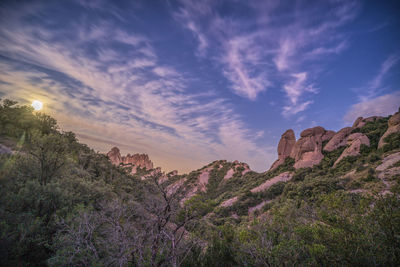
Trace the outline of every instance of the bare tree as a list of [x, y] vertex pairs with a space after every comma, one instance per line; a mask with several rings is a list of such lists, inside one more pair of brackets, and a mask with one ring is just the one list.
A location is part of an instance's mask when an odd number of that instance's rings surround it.
[[167, 187], [165, 183], [160, 183], [160, 174], [150, 177], [155, 186], [158, 197], [145, 201], [144, 206], [147, 212], [152, 215], [148, 223], [147, 227], [149, 235], [149, 240], [151, 240], [151, 249], [150, 266], [161, 266], [166, 264], [174, 266], [179, 266], [185, 258], [195, 242], [196, 241], [190, 238], [190, 234], [186, 229], [187, 226], [193, 227], [197, 220], [204, 211], [205, 205], [195, 205], [199, 202], [193, 201], [181, 205], [180, 202], [184, 195], [184, 187], [180, 186], [172, 190]]

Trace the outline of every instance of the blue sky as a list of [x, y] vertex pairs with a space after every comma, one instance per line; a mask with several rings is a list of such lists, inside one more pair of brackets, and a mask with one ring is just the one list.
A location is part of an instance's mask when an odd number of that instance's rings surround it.
[[253, 170], [266, 171], [277, 156], [276, 149], [281, 133], [292, 127], [298, 137], [301, 130], [318, 125], [336, 131], [351, 124], [359, 116], [386, 115], [394, 113], [400, 105], [400, 5], [398, 1], [208, 1], [72, 1], [1, 1], [0, 6], [0, 98], [13, 98], [26, 105], [37, 99], [44, 103], [44, 111], [58, 119], [62, 129], [75, 131], [79, 139], [99, 151], [106, 152], [113, 146], [118, 145], [124, 153], [148, 153], [155, 164], [168, 171], [175, 169], [184, 172], [200, 167], [216, 159], [238, 160], [248, 163]]

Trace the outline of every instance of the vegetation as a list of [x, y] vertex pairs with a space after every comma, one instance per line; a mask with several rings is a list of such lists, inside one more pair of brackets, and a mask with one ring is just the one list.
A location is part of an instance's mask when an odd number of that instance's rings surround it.
[[[98, 153], [78, 141], [73, 133], [59, 131], [55, 119], [9, 100], [3, 100], [0, 106], [0, 143], [12, 151], [4, 150], [0, 157], [0, 265], [5, 266], [250, 266], [281, 266], [286, 265], [317, 266], [337, 265], [374, 266], [398, 266], [400, 262], [400, 175], [391, 177], [390, 193], [380, 194], [385, 187], [375, 170], [385, 156], [400, 149], [398, 133], [388, 136], [383, 149], [377, 149], [377, 143], [384, 132], [387, 118], [368, 123], [358, 130], [371, 138], [371, 147], [363, 147], [361, 156], [345, 158], [333, 167], [344, 147], [328, 153], [317, 167], [293, 170], [294, 160], [290, 159], [273, 171], [264, 173], [249, 172], [242, 176], [243, 169], [238, 167], [231, 179], [223, 180], [224, 176], [235, 164], [224, 161], [216, 161], [203, 168], [211, 167], [207, 190], [183, 201], [186, 192], [196, 185], [200, 170], [185, 175], [175, 176], [162, 183], [159, 174], [142, 180], [141, 176], [148, 174], [149, 170], [141, 170], [135, 175], [129, 174], [129, 169], [111, 164], [106, 156]], [[262, 192], [252, 193], [251, 189], [285, 171], [295, 172], [289, 183], [278, 182]], [[234, 197], [238, 199], [230, 206], [221, 208], [220, 203]], [[262, 209], [250, 214], [249, 208], [263, 203]], [[181, 181], [184, 186], [173, 188], [174, 184]], [[363, 190], [368, 193], [360, 194], [354, 190]], [[397, 162], [392, 167], [399, 167]]]

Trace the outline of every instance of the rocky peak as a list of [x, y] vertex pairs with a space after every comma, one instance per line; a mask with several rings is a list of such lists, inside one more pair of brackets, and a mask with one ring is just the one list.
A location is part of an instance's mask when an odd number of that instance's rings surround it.
[[153, 164], [151, 160], [149, 158], [147, 154], [134, 154], [132, 155], [128, 153], [126, 156], [121, 156], [119, 148], [115, 147], [113, 147], [107, 154], [112, 164], [119, 166], [120, 164], [125, 165], [132, 166], [132, 174], [136, 173], [138, 167], [142, 168], [146, 168], [148, 170], [153, 169]]
[[276, 168], [280, 165], [284, 163], [285, 159], [290, 156], [292, 150], [296, 142], [296, 140], [294, 132], [291, 128], [283, 133], [279, 142], [277, 150], [278, 154], [278, 158], [272, 165], [270, 169], [272, 169], [271, 170]]
[[294, 168], [300, 168], [311, 167], [315, 165], [320, 163], [323, 158], [322, 149], [322, 142], [332, 137], [334, 132], [325, 130], [323, 127], [318, 126], [311, 128], [302, 131], [300, 135], [302, 137], [297, 141], [292, 150], [290, 157], [295, 158], [295, 163]]
[[117, 166], [121, 164], [122, 160], [119, 148], [117, 147], [113, 147], [107, 154], [108, 157], [112, 164], [117, 165]]

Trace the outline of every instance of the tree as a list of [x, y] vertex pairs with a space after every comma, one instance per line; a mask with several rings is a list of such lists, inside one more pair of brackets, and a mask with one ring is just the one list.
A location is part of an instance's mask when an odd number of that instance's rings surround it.
[[159, 266], [166, 263], [172, 266], [180, 266], [196, 242], [190, 239], [190, 234], [186, 228], [192, 228], [193, 224], [197, 223], [200, 216], [205, 214], [210, 209], [210, 205], [199, 197], [195, 197], [185, 202], [182, 202], [183, 192], [183, 187], [181, 186], [175, 189], [171, 189], [164, 184], [160, 182], [160, 178], [161, 174], [157, 174], [151, 177], [151, 180], [155, 186], [156, 197], [145, 201], [144, 206], [146, 210], [150, 215], [150, 220], [148, 220], [146, 227], [146, 233], [150, 234], [146, 237], [150, 242], [150, 266]]
[[39, 181], [41, 185], [46, 185], [54, 176], [58, 174], [60, 170], [64, 167], [67, 161], [68, 146], [68, 142], [66, 138], [62, 135], [58, 133], [51, 134], [47, 135], [43, 135], [37, 131], [33, 131], [28, 148], [29, 154], [35, 158], [39, 164]]

